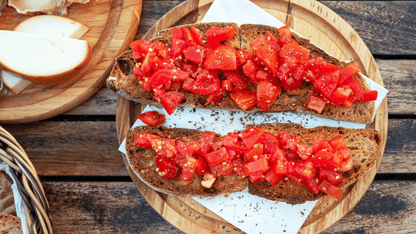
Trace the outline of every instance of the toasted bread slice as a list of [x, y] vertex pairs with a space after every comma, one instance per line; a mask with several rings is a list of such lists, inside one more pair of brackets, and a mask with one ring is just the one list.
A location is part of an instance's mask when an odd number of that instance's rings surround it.
[[[318, 113], [306, 107], [309, 96], [314, 90], [313, 86], [309, 83], [305, 83], [302, 88], [292, 91], [284, 90], [275, 101], [273, 105], [265, 112], [302, 112], [328, 118], [356, 122], [371, 123], [375, 115], [375, 106], [374, 102], [354, 102], [352, 106], [348, 109], [341, 105], [335, 106], [327, 105], [321, 114]], [[155, 100], [153, 93], [150, 93], [141, 88], [139, 81], [133, 75], [133, 71], [135, 64], [131, 50], [120, 55], [117, 59], [109, 78], [107, 80], [107, 86], [116, 93], [130, 100], [137, 102], [156, 106], [162, 108], [161, 103]], [[250, 45], [253, 40], [261, 36], [264, 37], [268, 31], [279, 37], [278, 28], [269, 26], [249, 24], [244, 24], [240, 26], [239, 31], [233, 38], [223, 43], [232, 46], [237, 50], [241, 48], [251, 52]], [[228, 95], [224, 95], [221, 101], [215, 106], [211, 104], [205, 106], [208, 98], [185, 91], [185, 97], [180, 106], [220, 110], [241, 110], [238, 106]], [[331, 56], [308, 40], [292, 32], [292, 38], [311, 51], [311, 56], [315, 57], [320, 56], [324, 58], [327, 62], [335, 64], [342, 68], [349, 64], [342, 62]], [[193, 25], [200, 29], [203, 35], [203, 40], [206, 41], [206, 33], [211, 25], [215, 25], [220, 27], [231, 26], [238, 28], [237, 24], [229, 23], [202, 23]], [[159, 33], [159, 36], [149, 41], [161, 41], [170, 47], [171, 39], [171, 29], [165, 29]], [[353, 77], [362, 84], [365, 90], [370, 89], [362, 76], [358, 74]], [[245, 112], [264, 112], [259, 107], [255, 107]], [[184, 26], [189, 27], [189, 25]]]
[[[141, 147], [134, 144], [135, 136], [142, 133], [158, 134], [162, 137], [176, 139], [186, 142], [197, 139], [201, 136], [202, 132], [196, 130], [182, 129], [169, 129], [161, 127], [154, 127], [146, 126], [132, 129], [127, 133], [126, 142], [127, 157], [131, 167], [138, 177], [151, 187], [158, 191], [170, 194], [185, 196], [198, 196], [211, 197], [225, 193], [225, 194], [242, 191], [248, 186], [249, 192], [251, 194], [271, 200], [282, 201], [292, 204], [304, 203], [306, 201], [315, 200], [325, 195], [324, 193], [314, 194], [309, 191], [306, 187], [300, 186], [289, 180], [284, 180], [275, 186], [271, 186], [267, 183], [250, 183], [246, 178], [240, 179], [235, 173], [230, 176], [224, 176], [219, 178], [209, 190], [201, 186], [201, 182], [202, 176], [195, 174], [193, 180], [189, 182], [182, 181], [178, 179], [166, 179], [158, 175], [156, 171], [155, 159], [157, 155], [153, 149]], [[342, 173], [344, 179], [338, 187], [343, 188], [352, 184], [360, 178], [374, 165], [375, 161], [379, 156], [379, 149], [381, 141], [381, 136], [376, 130], [368, 129], [348, 129], [340, 127], [319, 127], [310, 129], [304, 128], [300, 125], [296, 124], [263, 124], [254, 126], [276, 135], [279, 129], [297, 137], [304, 143], [310, 145], [320, 136], [324, 139], [331, 139], [337, 136], [341, 135], [351, 151], [353, 160], [353, 167], [350, 171]], [[247, 125], [246, 128], [253, 127], [252, 125]], [[217, 139], [221, 139], [221, 136], [217, 136]]]
[[[263, 124], [253, 126], [277, 135], [279, 129], [299, 138], [304, 143], [310, 145], [319, 137], [329, 140], [337, 136], [342, 136], [350, 151], [353, 162], [353, 168], [349, 171], [340, 174], [344, 177], [342, 183], [336, 187], [344, 188], [354, 183], [360, 178], [373, 166], [380, 154], [379, 152], [381, 141], [381, 136], [375, 129], [348, 129], [340, 127], [318, 127], [310, 129], [305, 128], [298, 124]], [[325, 195], [324, 193], [314, 194], [305, 187], [298, 185], [292, 181], [288, 180], [284, 180], [275, 186], [271, 186], [261, 182], [249, 183], [248, 189], [250, 194], [266, 198], [270, 200], [283, 201], [292, 204], [304, 203], [306, 201], [316, 200]], [[253, 127], [247, 124], [246, 128]]]
[[148, 126], [144, 127], [138, 127], [128, 131], [126, 138], [126, 148], [128, 161], [131, 167], [138, 177], [148, 185], [158, 191], [179, 196], [190, 196], [211, 197], [219, 195], [242, 191], [247, 187], [247, 179], [241, 179], [234, 173], [230, 176], [223, 176], [219, 177], [212, 187], [208, 189], [201, 186], [202, 177], [195, 172], [193, 179], [189, 182], [178, 179], [167, 179], [160, 176], [156, 170], [156, 165], [155, 160], [157, 155], [153, 149], [141, 147], [134, 144], [135, 136], [142, 133], [156, 134], [164, 138], [168, 138], [180, 140], [184, 142], [192, 141], [197, 139], [201, 136], [202, 132], [196, 130], [184, 129], [169, 129], [161, 127], [153, 127]]

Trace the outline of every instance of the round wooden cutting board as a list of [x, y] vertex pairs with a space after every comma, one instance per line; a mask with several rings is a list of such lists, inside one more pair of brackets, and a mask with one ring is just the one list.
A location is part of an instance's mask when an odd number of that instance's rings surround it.
[[[114, 58], [120, 53], [126, 50], [129, 44], [133, 39], [137, 31], [140, 19], [142, 4], [142, 0], [92, 0], [86, 4], [73, 3], [68, 9], [68, 14], [66, 17], [87, 25], [90, 29], [81, 39], [88, 41], [92, 50], [91, 59], [86, 67], [75, 76], [66, 82], [50, 87], [35, 84], [34, 83], [17, 95], [10, 92], [5, 96], [0, 96], [0, 123], [24, 123], [37, 121], [49, 118], [66, 112], [82, 103], [98, 91], [105, 83], [114, 62]], [[0, 30], [12, 30], [21, 22], [31, 16], [18, 14], [13, 7], [6, 7], [2, 12], [0, 19]]]
[[[301, 0], [291, 0], [289, 9], [287, 1], [275, 1], [254, 0], [251, 1], [281, 21], [287, 23], [297, 32], [341, 60], [352, 60], [361, 67], [361, 72], [384, 87], [379, 70], [371, 53], [354, 29], [339, 16], [325, 6], [318, 2]], [[175, 227], [187, 233], [219, 233], [242, 232], [235, 227], [190, 198], [171, 196], [156, 192], [141, 182], [128, 165], [124, 155], [124, 161], [134, 182], [141, 193], [155, 210]], [[300, 233], [319, 233], [327, 229], [343, 217], [355, 206], [365, 193], [372, 182], [377, 171], [383, 154], [387, 137], [387, 124], [388, 116], [386, 99], [377, 110], [375, 122], [367, 127], [374, 128], [382, 134], [382, 142], [380, 150], [380, 156], [375, 166], [370, 169], [364, 177], [346, 189], [342, 200], [337, 200], [327, 196], [319, 200], [301, 228]], [[143, 39], [151, 39], [159, 30], [178, 25], [199, 22], [203, 18], [211, 4], [212, 0], [203, 1], [189, 0], [171, 10], [165, 15], [149, 30]], [[125, 132], [131, 127], [141, 110], [141, 105], [129, 101], [118, 96], [117, 109], [117, 126], [120, 143], [124, 138]]]

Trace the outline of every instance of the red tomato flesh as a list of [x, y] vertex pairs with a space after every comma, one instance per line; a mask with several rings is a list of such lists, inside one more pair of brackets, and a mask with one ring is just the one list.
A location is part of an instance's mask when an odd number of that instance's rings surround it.
[[156, 111], [148, 111], [150, 112], [145, 112], [139, 115], [138, 118], [146, 124], [152, 126], [163, 124], [166, 120], [165, 115], [160, 113]]

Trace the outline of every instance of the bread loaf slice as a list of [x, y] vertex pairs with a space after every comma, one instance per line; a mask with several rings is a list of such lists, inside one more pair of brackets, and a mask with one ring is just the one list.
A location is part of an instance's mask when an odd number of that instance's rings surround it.
[[[267, 111], [263, 111], [257, 106], [245, 112], [302, 112], [315, 115], [326, 118], [356, 122], [371, 123], [375, 115], [375, 107], [374, 102], [354, 102], [352, 106], [348, 109], [341, 105], [335, 106], [327, 105], [321, 114], [318, 113], [306, 107], [309, 96], [314, 90], [313, 85], [305, 82], [302, 88], [291, 91], [284, 90]], [[140, 86], [139, 82], [133, 74], [135, 63], [132, 51], [129, 50], [119, 56], [107, 81], [107, 86], [116, 93], [130, 100], [137, 102], [156, 106], [162, 108], [161, 103], [155, 100], [153, 94], [146, 91]], [[279, 37], [278, 28], [269, 26], [250, 24], [243, 24], [239, 28], [239, 33], [236, 33], [235, 37], [224, 43], [233, 47], [237, 50], [243, 49], [251, 52], [250, 45], [253, 40], [259, 37], [265, 37], [267, 31], [270, 31], [275, 36]], [[241, 110], [235, 102], [226, 94], [216, 106], [210, 104], [205, 106], [208, 98], [185, 91], [185, 97], [180, 106], [210, 109], [217, 110]], [[335, 64], [342, 68], [348, 65], [348, 63], [342, 62], [331, 56], [308, 40], [292, 32], [292, 38], [301, 45], [309, 49], [312, 57], [322, 56], [327, 62]], [[233, 26], [238, 28], [235, 24], [227, 23], [202, 23], [193, 25], [201, 30], [203, 35], [203, 40], [206, 41], [206, 33], [211, 25], [215, 25], [220, 27]], [[152, 39], [149, 41], [161, 41], [170, 47], [171, 39], [171, 29], [167, 29], [160, 32], [158, 37]], [[362, 76], [358, 74], [353, 77], [362, 84], [365, 90], [370, 89]], [[189, 25], [184, 26], [189, 27]]]
[[[136, 135], [143, 133], [152, 134], [156, 134], [164, 138], [176, 139], [185, 142], [196, 140], [201, 136], [202, 132], [196, 130], [184, 129], [169, 129], [156, 126], [154, 127], [147, 126], [143, 127], [137, 127], [128, 131], [126, 137], [126, 146], [127, 156], [130, 166], [139, 178], [149, 186], [160, 192], [181, 196], [189, 196], [212, 197], [222, 194], [227, 194], [242, 191], [247, 187], [247, 179], [241, 179], [234, 173], [230, 176], [220, 176], [211, 188], [208, 189], [201, 186], [202, 177], [196, 173], [191, 181], [183, 181], [179, 179], [167, 179], [160, 176], [156, 170], [156, 153], [153, 149], [141, 147], [134, 144]], [[218, 135], [216, 140], [220, 138]]]
[[[270, 200], [283, 201], [292, 204], [304, 203], [306, 201], [315, 200], [325, 195], [324, 193], [314, 194], [309, 191], [306, 187], [300, 186], [289, 180], [284, 180], [275, 186], [271, 186], [267, 183], [258, 182], [254, 183], [249, 182], [247, 178], [241, 179], [234, 173], [230, 176], [225, 176], [221, 177], [214, 183], [212, 188], [206, 189], [201, 186], [201, 176], [195, 174], [191, 182], [182, 181], [178, 179], [166, 179], [160, 176], [156, 171], [155, 159], [157, 155], [153, 149], [141, 147], [134, 144], [135, 136], [142, 133], [158, 134], [162, 137], [175, 139], [187, 142], [197, 139], [201, 136], [202, 132], [196, 130], [182, 129], [169, 129], [162, 127], [158, 127], [144, 126], [135, 128], [128, 131], [126, 139], [126, 148], [128, 161], [131, 167], [138, 177], [151, 187], [158, 191], [179, 196], [200, 196], [209, 197], [241, 191], [247, 187], [250, 194], [265, 198]], [[343, 188], [350, 185], [359, 179], [372, 167], [379, 156], [379, 149], [381, 142], [381, 136], [376, 130], [368, 129], [350, 129], [339, 127], [319, 127], [310, 129], [304, 128], [300, 125], [296, 124], [262, 124], [253, 126], [260, 128], [273, 134], [277, 135], [279, 129], [297, 137], [304, 143], [310, 145], [320, 136], [324, 139], [331, 139], [339, 135], [343, 137], [348, 147], [352, 154], [353, 162], [353, 168], [349, 171], [342, 173], [344, 179], [338, 187]], [[247, 125], [246, 128], [254, 127], [251, 125]], [[222, 137], [218, 135], [216, 141]]]
[[[299, 138], [301, 142], [311, 146], [318, 137], [329, 140], [337, 136], [342, 136], [350, 151], [353, 162], [353, 166], [351, 170], [341, 174], [344, 178], [342, 182], [336, 187], [344, 188], [354, 183], [360, 178], [373, 166], [380, 154], [381, 135], [375, 129], [350, 129], [339, 127], [317, 127], [310, 129], [305, 128], [298, 124], [263, 124], [259, 125], [247, 125], [246, 128], [252, 127], [256, 127], [277, 135], [279, 129]], [[275, 186], [271, 186], [261, 182], [249, 183], [248, 189], [250, 194], [266, 198], [266, 199], [278, 201], [284, 201], [291, 204], [298, 204], [307, 201], [316, 200], [325, 195], [324, 193], [314, 194], [305, 187], [301, 186], [290, 180], [284, 180]]]

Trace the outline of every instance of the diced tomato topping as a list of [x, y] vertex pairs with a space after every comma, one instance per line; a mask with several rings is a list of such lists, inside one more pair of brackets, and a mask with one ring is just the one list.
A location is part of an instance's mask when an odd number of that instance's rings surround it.
[[284, 26], [278, 29], [280, 37], [280, 39], [283, 44], [288, 44], [291, 40], [291, 36], [290, 27], [291, 26], [287, 25], [285, 26]]
[[168, 90], [172, 84], [174, 73], [172, 70], [166, 69], [160, 69], [153, 73], [149, 80], [149, 83], [151, 90], [162, 87], [161, 89], [165, 89]]
[[258, 144], [254, 144], [253, 147], [249, 147], [251, 148], [248, 152], [244, 153], [244, 163], [252, 162], [253, 161], [258, 160], [261, 155], [263, 155], [264, 151], [263, 150], [263, 145], [259, 143]]
[[196, 43], [192, 34], [191, 30], [187, 28], [182, 26], [181, 28], [183, 36], [183, 38], [186, 44], [188, 45]]
[[144, 123], [148, 125], [153, 126], [157, 125], [162, 124], [166, 121], [165, 115], [160, 113], [156, 111], [147, 111], [149, 112], [145, 112], [139, 115], [138, 118], [139, 119]]
[[377, 100], [378, 92], [377, 90], [367, 90], [363, 93], [363, 97], [362, 100], [359, 101], [373, 101]]
[[240, 136], [245, 145], [249, 148], [253, 148], [252, 147], [260, 138], [265, 131], [261, 129], [252, 127], [242, 132]]
[[343, 194], [343, 190], [339, 188], [336, 187], [327, 181], [325, 180], [320, 184], [319, 189], [319, 190], [339, 200], [340, 199], [341, 199]]
[[223, 147], [220, 150], [214, 151], [204, 155], [207, 161], [210, 166], [214, 166], [228, 159], [229, 157], [227, 150]]
[[159, 175], [160, 175], [165, 178], [170, 179], [175, 178], [177, 175], [179, 170], [178, 169], [176, 165], [172, 160], [165, 158], [160, 155], [156, 157], [156, 167], [157, 165]]
[[209, 131], [205, 131], [197, 141], [198, 147], [198, 151], [196, 152], [200, 155], [204, 155], [208, 153], [210, 151], [215, 138], [215, 132]]
[[284, 179], [284, 175], [279, 175], [275, 174], [271, 169], [265, 176], [264, 178], [271, 186], [275, 186], [276, 185], [281, 181]]
[[353, 162], [352, 158], [350, 158], [347, 160], [342, 162], [339, 167], [339, 171], [342, 172], [348, 171], [351, 170]]
[[342, 175], [334, 171], [329, 170], [325, 169], [321, 169], [319, 172], [319, 180], [325, 180], [329, 182], [330, 183], [335, 186], [339, 185], [342, 181], [343, 179]]
[[317, 182], [315, 181], [318, 180], [314, 178], [310, 180], [305, 180], [303, 181], [303, 185], [310, 191], [315, 194], [318, 194], [319, 192], [319, 186]]
[[235, 90], [229, 95], [238, 106], [243, 110], [248, 110], [252, 108], [257, 104], [257, 100], [256, 93], [252, 91], [248, 90], [239, 91]]
[[228, 80], [232, 82], [233, 86], [232, 90], [243, 90], [247, 88], [248, 87], [248, 83], [244, 77], [238, 73], [234, 71], [226, 71], [225, 70], [224, 75], [226, 78], [226, 80]]
[[241, 65], [246, 63], [250, 56], [249, 55], [247, 51], [243, 50], [237, 50], [236, 53], [237, 62], [237, 66]]
[[352, 78], [349, 84], [348, 82], [348, 86], [353, 90], [353, 94], [357, 101], [361, 101], [363, 99], [364, 91], [363, 87], [362, 86], [357, 80], [353, 79]]
[[269, 44], [265, 38], [256, 38], [250, 46], [252, 50], [254, 55], [263, 62], [265, 67], [267, 68], [274, 74], [277, 70], [276, 61], [277, 63], [277, 57], [276, 53], [272, 50]]
[[320, 137], [319, 136], [315, 142], [314, 141], [313, 148], [313, 152], [315, 153], [319, 152], [323, 150], [330, 152], [332, 152], [334, 151], [333, 147], [329, 144], [328, 140], [324, 140]]
[[184, 94], [180, 92], [174, 91], [168, 91], [170, 92], [165, 92], [160, 95], [160, 101], [167, 112], [170, 116], [173, 113], [182, 101], [184, 98]]
[[280, 88], [267, 81], [260, 81], [258, 86], [257, 89], [257, 102], [260, 109], [264, 111], [268, 110], [273, 104], [276, 99], [280, 94], [281, 91]]
[[183, 52], [186, 48], [186, 44], [184, 40], [178, 39], [174, 39], [173, 43], [172, 41], [171, 51], [171, 55], [173, 59], [178, 59], [183, 53]]
[[260, 172], [265, 173], [269, 170], [268, 162], [266, 158], [263, 158], [252, 162], [250, 162], [244, 165], [243, 170], [244, 174], [247, 176], [248, 176], [256, 172]]
[[183, 33], [181, 28], [172, 28], [171, 32], [172, 34], [172, 39], [183, 39]]
[[334, 148], [337, 149], [341, 149], [346, 148], [348, 147], [345, 142], [342, 136], [339, 136], [335, 137], [333, 139], [329, 140], [330, 145]]
[[300, 161], [295, 167], [295, 173], [300, 177], [309, 180], [313, 178], [315, 174], [316, 169], [313, 163], [309, 161]]
[[161, 137], [156, 135], [143, 133], [144, 134], [140, 134], [135, 137], [135, 144], [140, 146], [145, 147], [151, 148], [152, 146], [151, 141], [150, 143], [149, 139], [161, 138]]
[[307, 106], [310, 109], [317, 111], [318, 113], [322, 113], [323, 109], [325, 108], [326, 102], [320, 97], [314, 94], [310, 94], [309, 100]]
[[215, 70], [236, 70], [237, 65], [236, 61], [236, 57], [234, 48], [230, 46], [219, 46], [213, 51], [208, 55], [204, 63], [204, 65], [206, 69]]
[[250, 173], [249, 179], [252, 183], [259, 182], [261, 182], [264, 178], [264, 176], [262, 172], [260, 171], [256, 172], [255, 172], [251, 174]]
[[315, 166], [316, 168], [320, 168], [324, 166], [328, 161], [332, 159], [333, 155], [333, 154], [327, 151], [322, 151], [315, 153], [310, 160]]
[[202, 46], [203, 45], [202, 42], [202, 38], [201, 31], [197, 28], [191, 25], [191, 27], [190, 25], [191, 30], [194, 40], [196, 43], [197, 44]]
[[341, 70], [340, 75], [339, 81], [339, 85], [341, 85], [343, 84], [350, 79], [361, 70], [360, 69], [356, 64], [350, 63], [352, 64], [350, 64]]
[[326, 97], [329, 98], [335, 90], [337, 86], [340, 71], [338, 70], [336, 71], [324, 74], [317, 78], [313, 84], [315, 89], [317, 92], [322, 94]]
[[234, 35], [236, 31], [237, 30], [233, 27], [226, 27], [222, 28], [214, 26], [211, 26], [207, 33], [207, 39], [209, 43], [216, 42], [220, 42], [225, 41], [232, 38]]
[[348, 97], [352, 94], [353, 90], [347, 85], [346, 85], [342, 87], [339, 87], [335, 90], [331, 96], [331, 99], [339, 104], [341, 104], [345, 103], [346, 100], [347, 102]]
[[191, 44], [188, 48], [183, 51], [185, 58], [194, 63], [199, 65], [202, 64], [204, 57], [204, 47], [194, 44], [192, 46]]

